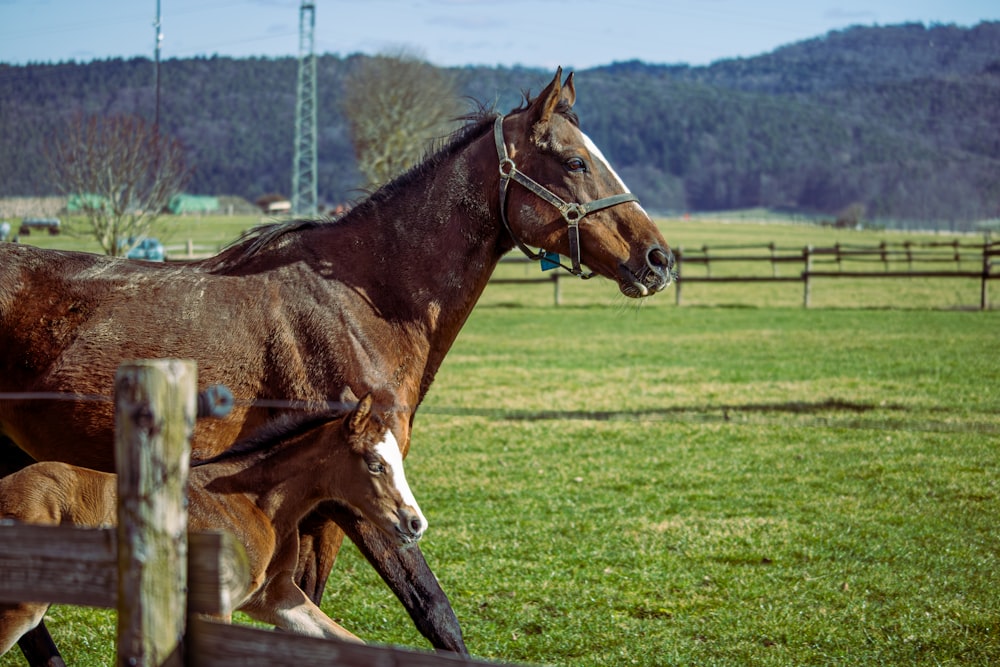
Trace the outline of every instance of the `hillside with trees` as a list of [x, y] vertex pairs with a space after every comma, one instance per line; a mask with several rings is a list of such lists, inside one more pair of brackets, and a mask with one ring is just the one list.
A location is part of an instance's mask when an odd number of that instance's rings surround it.
[[[724, 60], [705, 67], [624, 62], [577, 72], [578, 109], [582, 124], [650, 211], [704, 211], [758, 207], [832, 217], [848, 207], [863, 206], [872, 219], [922, 221], [959, 229], [1000, 215], [1000, 22], [986, 22], [971, 28], [919, 24], [851, 28], [786, 46], [754, 58]], [[297, 63], [294, 58], [214, 58], [170, 59], [161, 64], [161, 128], [184, 144], [194, 171], [188, 190], [199, 194], [238, 195], [252, 201], [266, 193], [290, 191]], [[153, 63], [146, 58], [0, 67], [0, 196], [55, 194], [45, 157], [53, 140], [78, 112], [137, 114], [149, 118], [154, 114]], [[364, 194], [344, 111], [345, 83], [367, 56], [318, 57], [319, 193], [329, 203], [358, 199]], [[464, 96], [504, 111], [518, 105], [523, 90], [539, 91], [553, 73], [534, 69], [468, 67], [451, 70]]]

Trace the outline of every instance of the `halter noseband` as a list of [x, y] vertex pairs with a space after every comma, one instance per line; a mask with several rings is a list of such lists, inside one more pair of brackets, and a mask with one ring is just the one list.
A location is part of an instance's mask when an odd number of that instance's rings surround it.
[[[594, 272], [584, 274], [581, 268], [581, 253], [579, 233], [579, 223], [587, 214], [627, 202], [639, 201], [637, 197], [631, 193], [618, 194], [584, 203], [567, 203], [555, 194], [517, 169], [516, 164], [508, 155], [503, 134], [503, 115], [496, 117], [494, 125], [494, 137], [499, 160], [500, 186], [500, 217], [507, 231], [524, 254], [532, 260], [544, 260], [557, 264], [571, 273], [583, 279], [594, 277]], [[568, 226], [568, 236], [572, 269], [555, 260], [551, 256], [543, 252], [536, 253], [526, 246], [511, 229], [506, 212], [506, 203], [508, 188], [512, 179], [558, 209]]]

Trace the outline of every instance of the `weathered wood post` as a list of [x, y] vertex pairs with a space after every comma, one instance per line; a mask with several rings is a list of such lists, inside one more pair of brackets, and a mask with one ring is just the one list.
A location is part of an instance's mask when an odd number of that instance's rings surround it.
[[809, 308], [811, 296], [811, 283], [810, 285], [814, 249], [812, 245], [808, 245], [803, 249], [804, 261], [803, 279], [804, 285], [803, 308]]
[[989, 303], [988, 282], [990, 279], [992, 264], [993, 249], [993, 244], [985, 241], [982, 248], [982, 264], [981, 281], [980, 304], [980, 309], [984, 311], [989, 310]]
[[674, 249], [676, 278], [674, 282], [675, 300], [675, 305], [680, 306], [682, 303], [682, 293], [681, 295], [682, 285], [681, 278], [682, 274], [683, 252], [683, 246], [679, 246]]
[[118, 479], [118, 601], [117, 666], [122, 667], [162, 667], [183, 665], [183, 639], [186, 621], [187, 553], [187, 517], [186, 496], [190, 447], [189, 440], [196, 420], [196, 367], [193, 361], [161, 359], [128, 362], [119, 367], [115, 380], [116, 460]]

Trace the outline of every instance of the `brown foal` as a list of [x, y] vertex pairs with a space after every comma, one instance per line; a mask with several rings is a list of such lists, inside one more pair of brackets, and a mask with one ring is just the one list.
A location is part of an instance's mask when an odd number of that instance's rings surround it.
[[[286, 630], [316, 636], [361, 641], [328, 617], [295, 583], [294, 576], [298, 558], [297, 532], [300, 520], [322, 500], [341, 504], [379, 527], [401, 546], [417, 543], [427, 525], [404, 476], [400, 446], [389, 427], [388, 413], [394, 409], [391, 394], [366, 395], [350, 413], [298, 415], [280, 420], [213, 459], [192, 465], [189, 481], [189, 529], [230, 531], [244, 546], [249, 556], [251, 579], [236, 608], [254, 618]], [[0, 516], [26, 523], [104, 527], [116, 524], [116, 475], [56, 462], [41, 462], [0, 480]], [[7, 652], [22, 635], [38, 625], [50, 605], [36, 602], [0, 606], [0, 654]]]

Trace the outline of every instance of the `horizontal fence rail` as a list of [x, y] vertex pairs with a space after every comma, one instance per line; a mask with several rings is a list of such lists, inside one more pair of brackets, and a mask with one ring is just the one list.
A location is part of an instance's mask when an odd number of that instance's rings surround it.
[[[675, 291], [676, 305], [682, 305], [683, 285], [694, 283], [768, 283], [797, 282], [803, 284], [803, 307], [810, 307], [812, 280], [816, 278], [840, 279], [927, 278], [953, 278], [976, 279], [980, 281], [980, 310], [989, 309], [988, 282], [1000, 277], [994, 270], [1000, 263], [1000, 242], [962, 243], [958, 241], [917, 243], [908, 241], [896, 244], [884, 242], [876, 246], [841, 244], [830, 246], [780, 247], [773, 244], [703, 246], [697, 249], [678, 248], [674, 250], [678, 275]], [[704, 267], [704, 275], [685, 273], [685, 266]], [[721, 266], [743, 264], [734, 272], [720, 274]], [[747, 270], [756, 265], [764, 267], [764, 271]]]
[[[955, 240], [939, 242], [884, 242], [876, 246], [843, 243], [826, 246], [780, 247], [774, 244], [704, 246], [694, 249], [681, 247], [674, 249], [679, 279], [675, 287], [675, 302], [681, 305], [683, 285], [687, 283], [800, 283], [804, 284], [803, 305], [809, 308], [811, 280], [815, 278], [844, 278], [867, 279], [890, 278], [954, 278], [977, 279], [981, 281], [980, 309], [989, 309], [987, 282], [1000, 277], [993, 269], [1000, 263], [1000, 242], [967, 243]], [[535, 265], [535, 261], [514, 252], [503, 257], [490, 284], [527, 284], [550, 283], [553, 288], [553, 304], [562, 305], [560, 280], [569, 276], [560, 270], [532, 271], [517, 275], [510, 269], [515, 265]], [[218, 250], [205, 246], [196, 246], [189, 239], [185, 245], [168, 246], [167, 261], [185, 261], [212, 256]], [[721, 265], [738, 263], [767, 266], [769, 272], [719, 273]], [[704, 275], [684, 274], [684, 266], [705, 267]]]

